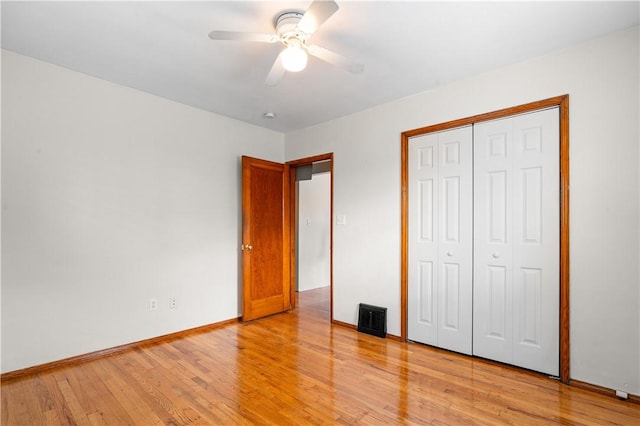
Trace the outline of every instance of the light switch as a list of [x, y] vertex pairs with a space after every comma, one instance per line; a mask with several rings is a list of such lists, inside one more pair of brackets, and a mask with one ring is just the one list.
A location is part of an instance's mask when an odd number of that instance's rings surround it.
[[336, 224], [339, 225], [346, 225], [346, 215], [337, 215], [336, 218]]

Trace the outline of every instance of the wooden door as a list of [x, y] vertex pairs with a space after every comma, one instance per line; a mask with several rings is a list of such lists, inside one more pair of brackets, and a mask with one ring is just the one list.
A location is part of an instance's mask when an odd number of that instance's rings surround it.
[[480, 356], [557, 376], [559, 372], [559, 300], [560, 292], [559, 245], [560, 231], [559, 118], [558, 108], [497, 120], [474, 125], [474, 263], [474, 324], [473, 353]]
[[285, 311], [291, 308], [290, 283], [290, 267], [289, 180], [288, 165], [242, 156], [242, 216], [243, 220], [242, 239], [243, 289], [243, 307], [242, 320], [246, 321]]
[[432, 133], [409, 140], [409, 168], [409, 210], [408, 331], [408, 339], [468, 354], [472, 353], [472, 247], [472, 126]]

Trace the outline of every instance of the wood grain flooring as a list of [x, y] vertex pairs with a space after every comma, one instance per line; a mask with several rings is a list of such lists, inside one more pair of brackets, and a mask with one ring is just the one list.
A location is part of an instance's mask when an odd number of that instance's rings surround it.
[[184, 337], [32, 376], [2, 383], [1, 425], [171, 425], [330, 424], [539, 425], [640, 425], [640, 406], [566, 385], [541, 375], [420, 345], [379, 338], [330, 324], [327, 288], [300, 293], [298, 310], [246, 323], [231, 324], [209, 332], [188, 334]]

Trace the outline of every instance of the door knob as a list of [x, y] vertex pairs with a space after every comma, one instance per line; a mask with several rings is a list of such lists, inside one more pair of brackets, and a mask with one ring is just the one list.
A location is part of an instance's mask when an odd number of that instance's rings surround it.
[[249, 250], [249, 251], [253, 249], [252, 245], [248, 244], [243, 244], [242, 246], [242, 250]]
[[450, 251], [445, 254], [448, 254], [446, 255], [450, 257], [454, 255], [454, 252]]
[[495, 251], [492, 255], [492, 257], [496, 259], [500, 257], [500, 253], [496, 252]]

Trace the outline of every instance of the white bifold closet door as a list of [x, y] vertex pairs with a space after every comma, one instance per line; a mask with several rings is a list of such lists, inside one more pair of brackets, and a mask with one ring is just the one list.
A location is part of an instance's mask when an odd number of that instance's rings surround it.
[[408, 241], [409, 246], [408, 265], [408, 339], [468, 354], [472, 354], [472, 276], [473, 272], [472, 255], [473, 218], [472, 211], [472, 126], [459, 128], [412, 138], [409, 144], [408, 195], [409, 208]]
[[474, 237], [473, 354], [556, 376], [559, 370], [559, 110], [556, 108], [474, 125]]

